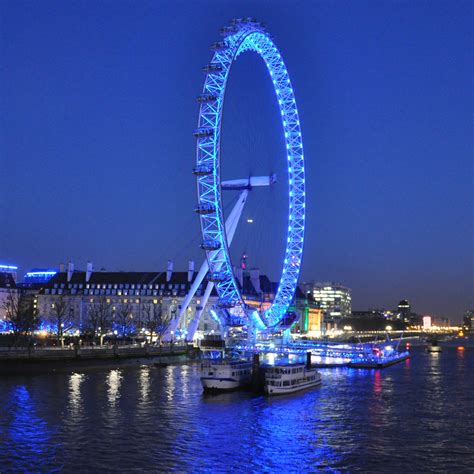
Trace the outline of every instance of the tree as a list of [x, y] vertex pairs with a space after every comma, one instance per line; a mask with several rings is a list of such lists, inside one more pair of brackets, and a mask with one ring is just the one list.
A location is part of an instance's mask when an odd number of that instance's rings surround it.
[[143, 305], [143, 322], [145, 327], [150, 334], [152, 343], [155, 335], [157, 340], [161, 344], [162, 339], [169, 327], [171, 322], [171, 315], [167, 312], [163, 312], [162, 305], [161, 303], [154, 303], [153, 304], [147, 303]]
[[54, 324], [57, 340], [61, 345], [61, 347], [64, 347], [64, 334], [72, 328], [72, 322], [71, 318], [69, 301], [61, 294], [55, 301], [51, 306], [52, 312], [52, 321]]
[[101, 346], [103, 343], [103, 339], [111, 327], [111, 302], [104, 296], [102, 295], [91, 301], [88, 308], [88, 324], [94, 340], [98, 335]]
[[118, 331], [121, 335], [123, 341], [127, 335], [130, 334], [132, 328], [133, 318], [132, 308], [129, 302], [122, 302], [118, 307], [116, 314], [115, 322], [118, 327]]
[[7, 295], [7, 297], [3, 304], [5, 315], [15, 336], [15, 345], [18, 345], [21, 336], [31, 336], [32, 331], [36, 329], [39, 323], [38, 312], [34, 306], [32, 298], [21, 291], [10, 290]]

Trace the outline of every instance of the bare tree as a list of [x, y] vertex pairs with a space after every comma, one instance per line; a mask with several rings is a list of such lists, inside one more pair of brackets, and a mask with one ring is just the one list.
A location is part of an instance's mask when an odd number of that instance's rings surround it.
[[39, 323], [38, 312], [34, 306], [32, 298], [27, 295], [24, 292], [11, 290], [7, 293], [7, 297], [3, 304], [3, 308], [5, 313], [6, 319], [8, 320], [15, 337], [15, 345], [18, 345], [21, 336], [31, 336], [32, 331], [36, 329]]
[[147, 303], [143, 305], [143, 323], [145, 327], [150, 334], [152, 343], [155, 336], [158, 342], [161, 343], [162, 339], [170, 325], [171, 321], [171, 315], [167, 312], [163, 312], [162, 305], [161, 303]]
[[115, 321], [119, 328], [119, 332], [121, 335], [123, 342], [125, 337], [130, 334], [133, 326], [133, 317], [132, 308], [131, 304], [127, 302], [127, 303], [124, 302], [119, 304], [116, 314]]
[[64, 334], [72, 328], [72, 324], [71, 315], [69, 311], [70, 307], [68, 299], [67, 299], [61, 294], [51, 305], [52, 315], [51, 319], [54, 324], [57, 340], [61, 345], [61, 347], [64, 347]]
[[105, 296], [101, 295], [90, 303], [88, 309], [88, 324], [94, 340], [98, 335], [101, 346], [103, 344], [103, 340], [108, 331], [110, 330], [112, 321], [111, 314], [111, 303]]

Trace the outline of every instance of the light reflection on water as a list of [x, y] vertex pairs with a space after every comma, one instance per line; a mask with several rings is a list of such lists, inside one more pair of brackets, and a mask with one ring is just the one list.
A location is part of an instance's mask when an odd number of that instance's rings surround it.
[[146, 405], [149, 399], [150, 383], [150, 369], [147, 365], [140, 368], [139, 380], [140, 394], [139, 405]]
[[108, 388], [107, 393], [109, 406], [114, 409], [120, 396], [120, 387], [122, 379], [121, 371], [120, 369], [110, 370], [110, 371], [107, 377], [107, 384]]
[[81, 392], [81, 386], [86, 378], [86, 374], [76, 373], [71, 373], [69, 380], [69, 407], [71, 415], [74, 419], [80, 416], [83, 410], [83, 406]]
[[416, 351], [413, 359], [385, 370], [323, 369], [323, 386], [296, 395], [272, 398], [241, 392], [208, 396], [201, 392], [198, 364], [164, 367], [144, 366], [6, 377], [0, 379], [0, 470], [50, 471], [55, 470], [94, 472], [98, 470], [154, 470], [267, 472], [364, 470], [420, 471], [435, 467], [440, 470], [472, 471], [474, 467], [474, 351], [466, 351], [460, 355], [454, 348], [437, 355]]

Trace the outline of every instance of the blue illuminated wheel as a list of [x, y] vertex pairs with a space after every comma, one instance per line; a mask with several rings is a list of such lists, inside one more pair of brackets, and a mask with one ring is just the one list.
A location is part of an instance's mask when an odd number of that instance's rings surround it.
[[196, 166], [193, 171], [197, 178], [198, 197], [199, 201], [197, 210], [200, 216], [202, 236], [202, 247], [206, 252], [209, 268], [209, 274], [214, 276], [214, 281], [219, 297], [219, 307], [223, 309], [232, 309], [246, 315], [246, 308], [234, 275], [230, 257], [222, 207], [220, 168], [220, 149], [222, 114], [227, 80], [233, 62], [241, 54], [247, 51], [254, 51], [264, 60], [272, 80], [280, 109], [286, 146], [288, 169], [289, 200], [288, 236], [280, 282], [272, 306], [259, 315], [264, 325], [268, 328], [274, 327], [283, 320], [294, 296], [301, 266], [304, 238], [305, 210], [305, 189], [304, 166], [302, 137], [295, 98], [290, 79], [281, 55], [271, 38], [262, 25], [252, 18], [233, 20], [230, 25], [221, 29], [222, 39], [211, 46], [214, 52], [212, 60], [204, 69], [206, 76], [202, 94], [197, 98], [200, 105], [198, 127], [194, 133], [197, 140]]

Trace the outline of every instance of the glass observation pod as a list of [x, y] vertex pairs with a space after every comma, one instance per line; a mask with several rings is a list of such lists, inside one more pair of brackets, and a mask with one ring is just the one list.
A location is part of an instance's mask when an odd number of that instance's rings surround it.
[[227, 44], [223, 41], [218, 41], [220, 42], [215, 42], [210, 45], [210, 50], [213, 51], [222, 51], [226, 49], [227, 49]]
[[211, 127], [203, 127], [196, 129], [193, 133], [194, 137], [199, 138], [204, 138], [212, 136], [214, 133], [214, 129]]
[[218, 304], [217, 304], [219, 308], [224, 309], [230, 309], [236, 306], [237, 302], [235, 300], [229, 299], [219, 299]]
[[237, 33], [238, 29], [236, 26], [223, 26], [219, 31], [221, 35], [226, 36], [231, 35]]
[[215, 282], [221, 282], [226, 280], [228, 276], [229, 275], [225, 272], [209, 272], [207, 276], [208, 281]]
[[204, 240], [201, 244], [201, 248], [204, 250], [209, 251], [213, 251], [217, 250], [221, 248], [221, 245], [219, 241], [210, 239], [208, 240]]
[[203, 72], [208, 73], [213, 73], [222, 72], [223, 70], [222, 66], [218, 64], [212, 63], [211, 63], [203, 67]]
[[257, 19], [252, 17], [249, 17], [245, 18], [237, 18], [230, 21], [230, 23], [233, 25], [244, 24], [251, 24], [257, 26], [263, 25], [262, 24], [262, 23], [257, 21]]
[[213, 168], [211, 165], [207, 164], [199, 164], [193, 168], [193, 174], [197, 176], [204, 176], [209, 175], [213, 173]]
[[195, 208], [195, 212], [199, 214], [210, 214], [215, 212], [215, 210], [216, 210], [214, 205], [210, 203], [201, 203]]
[[198, 103], [206, 103], [215, 102], [217, 99], [217, 97], [213, 95], [204, 93], [198, 96], [196, 100], [197, 100]]

